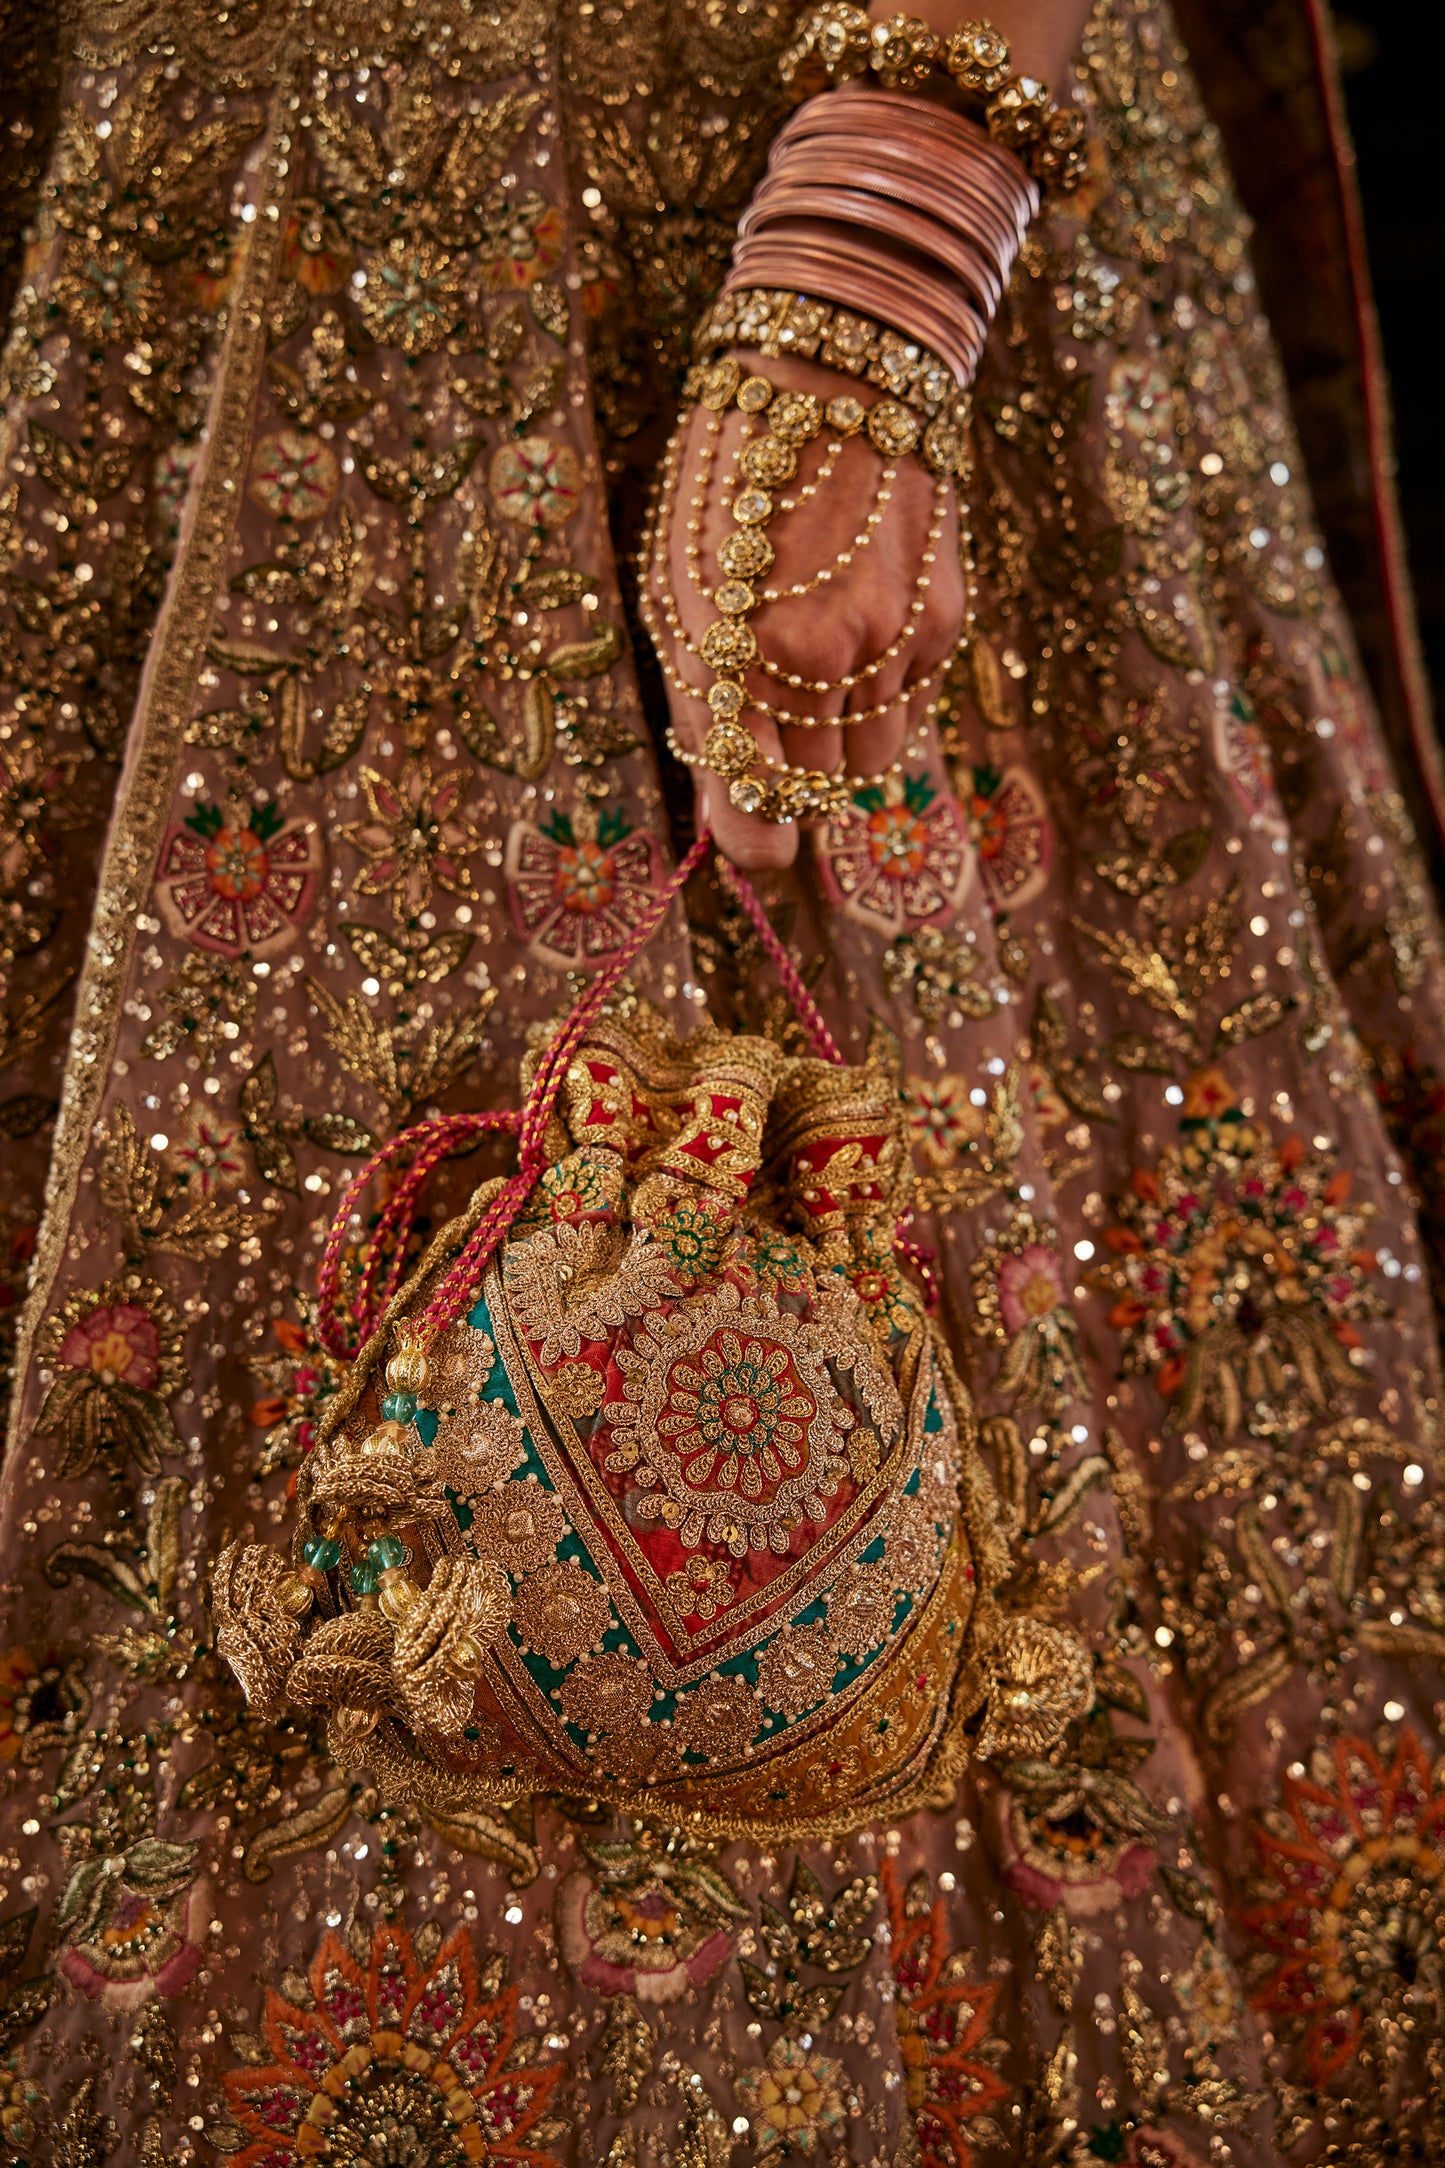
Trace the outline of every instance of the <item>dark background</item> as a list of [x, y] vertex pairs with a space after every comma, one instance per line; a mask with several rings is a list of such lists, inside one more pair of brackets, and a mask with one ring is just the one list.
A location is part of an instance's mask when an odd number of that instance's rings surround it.
[[1335, 14], [1336, 41], [1357, 165], [1374, 288], [1393, 399], [1399, 489], [1426, 663], [1434, 697], [1437, 735], [1445, 726], [1445, 302], [1445, 108], [1437, 102], [1445, 60], [1445, 13], [1436, 7], [1402, 5], [1399, 0], [1357, 0]]

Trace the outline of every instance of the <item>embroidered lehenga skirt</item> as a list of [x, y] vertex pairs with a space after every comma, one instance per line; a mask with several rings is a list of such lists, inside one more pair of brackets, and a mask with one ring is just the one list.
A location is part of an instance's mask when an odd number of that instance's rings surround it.
[[[781, 111], [772, 75], [790, 0], [175, 3], [95, 0], [70, 14], [13, 10], [0, 711], [5, 1288], [16, 1320], [0, 1668], [0, 2129], [18, 2160], [244, 2162], [712, 2164], [786, 2154], [872, 2163], [1434, 2161], [1445, 2151], [1445, 1797], [1436, 1712], [1445, 1629], [1436, 1276], [1445, 1134], [1445, 970], [1405, 772], [1394, 769], [1330, 572], [1251, 269], [1248, 226], [1171, 20], [1145, 0], [1101, 0], [1081, 57], [1091, 176], [1030, 239], [982, 366], [970, 447], [976, 631], [907, 788], [818, 824], [764, 899], [846, 1053], [892, 1063], [912, 1142], [914, 1212], [1031, 1606], [1086, 1636], [1093, 1696], [1046, 1756], [978, 1756], [901, 1826], [720, 1844], [564, 1797], [429, 1814], [332, 1763], [320, 1725], [252, 1713], [212, 1647], [207, 1564], [231, 1536], [275, 1534], [339, 1371], [316, 1341], [311, 1291], [332, 1205], [365, 1155], [429, 1107], [509, 1104], [527, 1042], [625, 942], [690, 834], [690, 796], [662, 749], [659, 681], [632, 623], [629, 555], [690, 348]], [[705, 874], [636, 967], [635, 987], [684, 1033], [701, 1016], [796, 1047], [794, 1019], [750, 924]], [[732, 1593], [701, 1567], [673, 1595], [699, 1634]], [[885, 1317], [908, 1267], [883, 1246], [858, 1293]], [[486, 1156], [442, 1170], [462, 1198]]]

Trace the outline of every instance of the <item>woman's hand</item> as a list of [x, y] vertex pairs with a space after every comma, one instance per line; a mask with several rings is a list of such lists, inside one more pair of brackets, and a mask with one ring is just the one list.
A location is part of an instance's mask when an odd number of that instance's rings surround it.
[[[825, 426], [800, 448], [797, 476], [771, 493], [778, 509], [763, 531], [776, 560], [750, 583], [765, 600], [747, 616], [763, 661], [743, 678], [748, 697], [799, 721], [780, 720], [750, 705], [740, 717], [765, 759], [815, 770], [872, 776], [900, 759], [961, 632], [965, 599], [952, 483], [936, 481], [915, 452], [886, 463], [862, 432], [841, 440]], [[750, 420], [734, 406], [719, 416], [697, 406], [683, 427], [676, 459], [663, 485], [657, 526], [644, 580], [648, 611], [667, 677], [673, 730], [684, 749], [699, 754], [713, 719], [704, 698], [716, 675], [695, 651], [719, 614], [707, 597], [723, 582], [717, 548], [736, 528], [727, 508], [741, 482], [735, 462], [746, 437], [765, 434], [766, 414]], [[790, 865], [799, 846], [797, 823], [773, 823], [733, 807], [725, 781], [694, 767], [700, 822], [710, 825], [724, 854], [741, 868]], [[760, 374], [777, 388], [813, 391], [823, 401], [851, 392], [870, 405], [878, 393], [830, 370], [798, 359], [767, 361], [738, 352], [745, 374]]]

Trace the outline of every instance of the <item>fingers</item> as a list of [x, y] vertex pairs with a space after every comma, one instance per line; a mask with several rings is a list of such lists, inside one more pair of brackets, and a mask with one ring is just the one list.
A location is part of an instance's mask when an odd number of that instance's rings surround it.
[[[728, 780], [698, 763], [715, 718], [706, 697], [720, 673], [703, 656], [720, 634], [719, 609], [742, 617], [760, 661], [736, 677], [724, 666], [720, 679], [740, 685], [746, 700], [736, 719], [757, 747], [750, 770], [728, 769], [735, 785], [770, 786], [783, 771], [872, 776], [895, 765], [926, 708], [939, 668], [957, 639], [964, 608], [952, 496], [915, 461], [884, 463], [861, 434], [829, 443], [825, 431], [808, 442], [757, 547], [752, 531], [742, 548], [732, 508], [746, 437], [743, 414], [712, 415], [693, 409], [663, 480], [657, 526], [643, 581], [649, 625], [664, 669], [676, 743], [692, 766], [699, 811], [729, 860], [748, 871], [788, 866], [798, 854], [798, 823], [770, 821], [733, 805]], [[866, 719], [849, 725], [848, 710]]]

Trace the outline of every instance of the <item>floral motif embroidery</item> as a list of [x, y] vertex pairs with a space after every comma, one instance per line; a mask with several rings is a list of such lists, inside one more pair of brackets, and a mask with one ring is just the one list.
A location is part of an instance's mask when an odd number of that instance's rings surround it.
[[690, 1549], [706, 1537], [741, 1556], [749, 1546], [786, 1553], [797, 1514], [823, 1522], [826, 1500], [847, 1472], [841, 1419], [845, 1412], [824, 1366], [824, 1354], [841, 1355], [818, 1329], [775, 1307], [765, 1296], [744, 1305], [726, 1284], [711, 1298], [640, 1330], [634, 1348], [616, 1351], [627, 1398], [604, 1409], [616, 1436], [605, 1466], [614, 1473], [637, 1467], [639, 1483], [661, 1486], [664, 1496], [642, 1500], [640, 1512], [676, 1525], [681, 1542]]
[[846, 2114], [843, 2094], [844, 2072], [841, 2064], [785, 2034], [774, 2042], [763, 2065], [741, 2072], [735, 2082], [736, 2097], [752, 2119], [755, 2148], [761, 2157], [788, 2150], [812, 2155], [841, 2130]]
[[971, 1977], [963, 1955], [951, 1951], [945, 1907], [925, 1874], [917, 1875], [902, 1889], [892, 1859], [885, 1857], [881, 1876], [891, 1924], [890, 1962], [897, 1992], [896, 2019], [899, 2047], [922, 2168], [974, 2168], [976, 2146], [1003, 2143], [1003, 2133], [991, 2112], [1009, 2097], [1010, 2088], [994, 2067], [1007, 2053], [1006, 2043], [989, 2032], [998, 1986]]
[[976, 1304], [975, 1331], [1007, 1348], [995, 1384], [999, 1392], [1016, 1394], [1021, 1405], [1041, 1405], [1051, 1417], [1057, 1417], [1069, 1401], [1087, 1392], [1074, 1316], [1068, 1305], [1057, 1228], [1036, 1222], [1028, 1212], [1020, 1211], [1007, 1229], [988, 1244], [972, 1268]]
[[365, 284], [358, 290], [357, 307], [368, 331], [380, 342], [397, 348], [412, 359], [435, 351], [456, 324], [464, 298], [452, 255], [428, 238], [396, 234], [383, 251], [369, 258]]
[[518, 525], [553, 529], [575, 517], [580, 505], [581, 483], [577, 457], [568, 446], [539, 436], [528, 436], [501, 446], [493, 456], [488, 479], [492, 497], [501, 515]]
[[82, 1853], [56, 1911], [56, 1925], [64, 1935], [57, 1968], [90, 1999], [102, 1999], [111, 2008], [134, 2009], [153, 1994], [172, 1996], [183, 1992], [200, 1968], [210, 1911], [209, 1885], [191, 1880], [200, 1844], [169, 1842], [147, 1834], [114, 1853], [87, 1824], [65, 1824], [60, 1835], [68, 1850]]
[[1409, 1728], [1377, 1747], [1354, 1735], [1315, 1749], [1309, 1776], [1286, 1776], [1281, 1807], [1255, 1832], [1265, 1882], [1244, 1913], [1245, 1924], [1274, 1960], [1253, 2001], [1299, 2043], [1312, 2081], [1321, 2085], [1345, 2072], [1369, 2040], [1418, 2023], [1426, 2000], [1440, 2022], [1440, 1965], [1445, 1946], [1445, 1775], [1432, 1765], [1417, 1735]]
[[907, 1118], [917, 1156], [928, 1166], [935, 1168], [951, 1167], [986, 1128], [983, 1108], [973, 1103], [968, 1077], [955, 1074], [936, 1077], [908, 1076], [904, 1088]]
[[595, 1645], [611, 1619], [611, 1606], [605, 1587], [574, 1560], [555, 1560], [525, 1577], [513, 1596], [513, 1618], [521, 1639], [556, 1666], [566, 1665]]
[[274, 804], [229, 809], [202, 803], [163, 846], [157, 892], [175, 931], [201, 948], [226, 956], [263, 956], [290, 942], [309, 911], [316, 884], [319, 846], [311, 823], [302, 819], [285, 825]]
[[261, 2034], [273, 2060], [262, 2068], [229, 2070], [223, 2079], [232, 2116], [251, 2141], [234, 2157], [236, 2168], [294, 2168], [324, 2152], [351, 2160], [384, 2159], [402, 2130], [415, 2157], [446, 2168], [491, 2161], [541, 2164], [560, 2126], [545, 2113], [565, 2065], [518, 2053], [518, 1989], [505, 1986], [504, 1960], [493, 1958], [480, 1970], [465, 1929], [454, 1931], [427, 1962], [406, 1930], [393, 1923], [376, 1931], [364, 1966], [329, 1934], [306, 1975], [304, 1998], [268, 1989]]
[[987, 765], [972, 767], [971, 790], [965, 808], [983, 887], [993, 910], [1002, 912], [1030, 900], [1044, 885], [1052, 860], [1052, 831], [1038, 787], [1023, 769], [1002, 771]]
[[509, 1247], [503, 1264], [506, 1290], [517, 1324], [538, 1347], [539, 1359], [545, 1367], [578, 1355], [584, 1341], [606, 1339], [628, 1316], [652, 1308], [659, 1300], [679, 1294], [665, 1251], [642, 1231], [628, 1237], [615, 1227], [592, 1222], [576, 1224], [561, 1222]]
[[223, 1189], [234, 1187], [244, 1178], [245, 1164], [240, 1148], [241, 1131], [237, 1126], [218, 1119], [203, 1105], [192, 1107], [180, 1136], [171, 1146], [169, 1154], [172, 1164], [191, 1190], [202, 1196], [210, 1196]]
[[1287, 825], [1280, 810], [1268, 748], [1251, 701], [1237, 688], [1216, 703], [1213, 720], [1214, 748], [1221, 772], [1229, 778], [1242, 807], [1253, 822], [1273, 832], [1285, 833]]
[[520, 194], [501, 195], [479, 252], [484, 265], [484, 282], [488, 292], [528, 291], [559, 268], [566, 245], [562, 213], [533, 189]]
[[434, 883], [451, 894], [472, 895], [473, 883], [463, 860], [468, 853], [481, 847], [482, 839], [460, 807], [469, 783], [464, 771], [435, 779], [426, 755], [410, 756], [396, 782], [367, 766], [360, 768], [359, 779], [367, 800], [369, 819], [341, 827], [337, 834], [365, 857], [366, 865], [354, 884], [359, 895], [390, 895], [396, 916], [404, 921], [419, 916], [430, 900]]
[[516, 930], [539, 957], [562, 968], [596, 968], [624, 944], [653, 903], [661, 878], [660, 852], [653, 836], [633, 829], [618, 811], [586, 808], [570, 816], [557, 811], [543, 828], [518, 822], [509, 835], [506, 868]]
[[821, 825], [816, 837], [820, 875], [830, 901], [864, 923], [891, 936], [953, 916], [966, 893], [974, 866], [963, 809], [921, 772], [908, 778], [893, 777], [857, 793], [849, 810]]
[[99, 1452], [129, 1457], [145, 1474], [159, 1473], [162, 1454], [179, 1450], [179, 1440], [165, 1404], [187, 1381], [181, 1354], [182, 1322], [157, 1285], [138, 1275], [128, 1275], [95, 1292], [75, 1294], [44, 1322], [38, 1341], [38, 1355], [57, 1372], [36, 1419], [36, 1436], [59, 1435], [65, 1450], [56, 1474], [65, 1480], [86, 1472]]
[[1117, 1297], [1109, 1319], [1124, 1336], [1126, 1369], [1152, 1375], [1162, 1395], [1175, 1400], [1174, 1419], [1182, 1427], [1205, 1415], [1224, 1439], [1245, 1425], [1257, 1435], [1275, 1435], [1328, 1408], [1331, 1387], [1353, 1387], [1359, 1380], [1346, 1352], [1360, 1344], [1353, 1321], [1381, 1314], [1378, 1297], [1365, 1283], [1376, 1261], [1362, 1243], [1372, 1206], [1349, 1206], [1350, 1174], [1295, 1134], [1276, 1145], [1264, 1127], [1245, 1120], [1219, 1071], [1195, 1077], [1186, 1095], [1181, 1143], [1169, 1148], [1153, 1170], [1135, 1170], [1132, 1189], [1119, 1201], [1121, 1224], [1105, 1231], [1114, 1259], [1096, 1279]]
[[1148, 1884], [1155, 1868], [1155, 1851], [1124, 1824], [1095, 1811], [1092, 1799], [1077, 1782], [1049, 1786], [1036, 1797], [1024, 1791], [1001, 1790], [992, 1805], [1004, 1880], [1026, 1903], [1048, 1911], [1060, 1904], [1070, 1915], [1085, 1916], [1115, 1909], [1123, 1899], [1138, 1895]]
[[604, 1996], [630, 1994], [649, 2006], [669, 2004], [714, 1976], [731, 1953], [731, 1923], [746, 1915], [742, 1899], [716, 1862], [716, 1846], [678, 1835], [661, 1835], [639, 1828], [619, 1841], [585, 1841], [581, 1847], [587, 1864], [562, 1878], [556, 1904], [558, 1936], [564, 1958], [579, 1981]]
[[268, 1391], [252, 1405], [250, 1421], [268, 1432], [262, 1444], [261, 1471], [265, 1473], [278, 1466], [296, 1466], [314, 1444], [317, 1425], [326, 1401], [337, 1391], [343, 1374], [337, 1361], [320, 1348], [310, 1327], [310, 1313], [303, 1303], [304, 1325], [283, 1318], [274, 1320], [272, 1329], [282, 1349], [281, 1356], [263, 1357], [252, 1362], [251, 1372]]
[[250, 493], [260, 507], [278, 520], [305, 521], [321, 517], [333, 499], [340, 471], [335, 453], [320, 437], [293, 430], [285, 430], [261, 439], [252, 457]]
[[685, 1567], [668, 1575], [665, 1584], [669, 1594], [684, 1614], [710, 1620], [733, 1601], [734, 1593], [730, 1571], [725, 1562], [695, 1553], [687, 1559]]
[[345, 288], [353, 271], [354, 257], [340, 225], [333, 215], [314, 198], [298, 199], [288, 216], [281, 251], [282, 272], [313, 296], [337, 294]]
[[672, 1277], [685, 1292], [718, 1275], [725, 1267], [736, 1244], [735, 1224], [727, 1199], [679, 1185], [673, 1192], [655, 1198], [647, 1194], [650, 1185], [643, 1185], [633, 1202], [633, 1223], [645, 1224], [666, 1256]]

